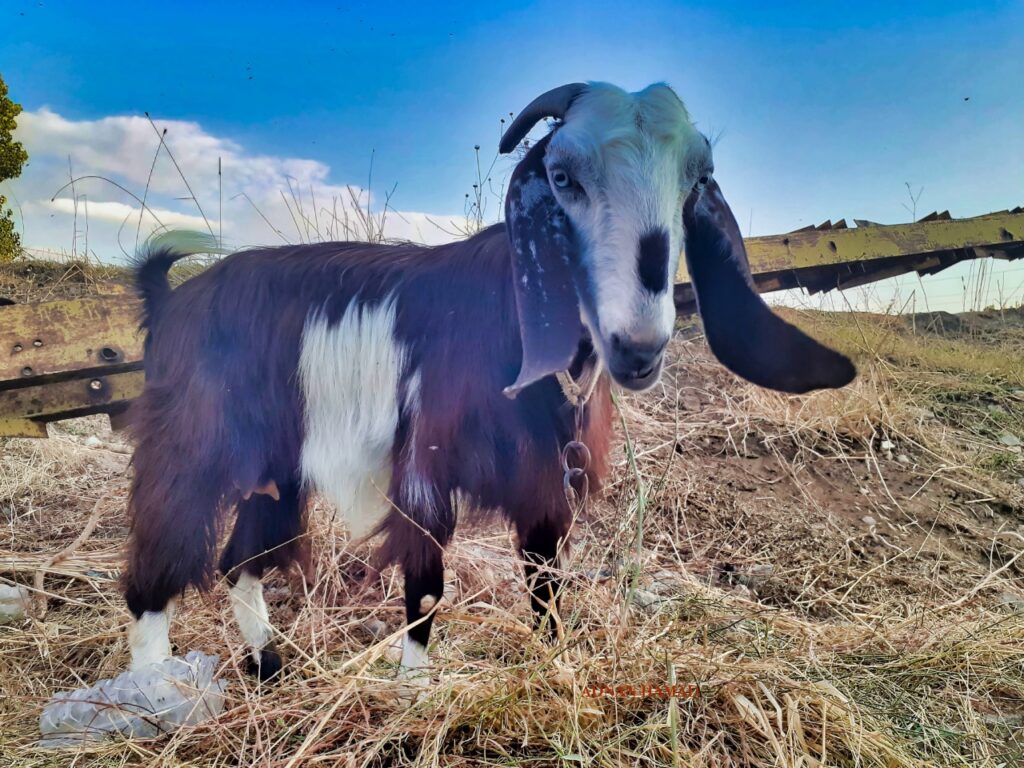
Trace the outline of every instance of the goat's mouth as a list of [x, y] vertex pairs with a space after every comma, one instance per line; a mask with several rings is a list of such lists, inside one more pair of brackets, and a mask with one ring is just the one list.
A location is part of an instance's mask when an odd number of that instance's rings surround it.
[[660, 378], [663, 365], [663, 356], [659, 355], [656, 360], [643, 368], [626, 370], [620, 369], [613, 365], [608, 368], [613, 380], [623, 388], [634, 391], [644, 391], [654, 386]]

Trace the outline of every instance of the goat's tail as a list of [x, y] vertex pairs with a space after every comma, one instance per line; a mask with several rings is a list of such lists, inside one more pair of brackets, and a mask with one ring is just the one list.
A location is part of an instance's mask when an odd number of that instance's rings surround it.
[[151, 328], [159, 312], [172, 290], [167, 275], [174, 263], [183, 258], [200, 253], [223, 254], [229, 253], [213, 235], [195, 231], [169, 230], [150, 237], [134, 257], [133, 264], [135, 290], [143, 304], [140, 328], [145, 329]]

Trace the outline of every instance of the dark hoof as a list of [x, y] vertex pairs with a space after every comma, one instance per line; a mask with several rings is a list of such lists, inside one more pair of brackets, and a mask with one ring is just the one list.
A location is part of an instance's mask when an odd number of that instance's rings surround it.
[[259, 661], [255, 660], [251, 655], [247, 656], [247, 673], [263, 682], [271, 681], [279, 676], [283, 666], [281, 657], [273, 647], [268, 645], [259, 652]]

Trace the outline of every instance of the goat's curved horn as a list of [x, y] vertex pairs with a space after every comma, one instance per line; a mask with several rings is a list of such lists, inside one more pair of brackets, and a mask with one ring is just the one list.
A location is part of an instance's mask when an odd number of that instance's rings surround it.
[[546, 117], [563, 118], [573, 100], [587, 88], [586, 83], [571, 83], [549, 90], [536, 98], [521, 111], [504, 134], [499, 145], [500, 153], [506, 154], [512, 151], [533, 127], [537, 122]]

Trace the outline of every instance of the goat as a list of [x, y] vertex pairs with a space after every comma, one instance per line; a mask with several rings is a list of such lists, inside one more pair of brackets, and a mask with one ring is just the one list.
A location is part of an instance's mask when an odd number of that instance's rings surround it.
[[856, 374], [850, 361], [775, 316], [753, 289], [739, 228], [713, 177], [711, 148], [674, 92], [662, 83], [631, 94], [607, 83], [563, 85], [536, 98], [512, 123], [499, 144], [503, 154], [512, 151], [541, 118], [556, 119], [549, 133], [526, 151], [511, 176], [504, 221], [460, 242], [435, 247], [338, 242], [264, 248], [233, 253], [172, 291], [166, 273], [181, 256], [212, 249], [209, 244], [155, 239], [142, 253], [135, 272], [146, 336], [144, 392], [133, 406], [134, 470], [129, 504], [132, 522], [124, 595], [134, 620], [129, 632], [133, 669], [170, 656], [168, 630], [176, 599], [189, 587], [210, 587], [224, 512], [236, 506], [236, 522], [219, 561], [249, 654], [250, 671], [266, 680], [281, 669], [259, 581], [267, 568], [305, 559], [306, 501], [315, 489], [332, 499], [356, 535], [383, 534], [381, 564], [398, 564], [404, 576], [407, 629], [403, 644], [402, 674], [424, 676], [434, 606], [443, 592], [442, 554], [455, 529], [457, 499], [475, 509], [500, 511], [515, 529], [538, 623], [553, 611], [561, 585], [550, 568], [569, 534], [571, 519], [558, 452], [576, 433], [574, 410], [553, 374], [566, 371], [575, 378], [601, 366], [594, 393], [582, 408], [581, 438], [593, 455], [586, 477], [596, 489], [606, 473], [612, 426], [611, 383], [639, 392], [657, 383], [675, 315], [671, 282], [683, 247], [710, 346], [726, 367], [757, 384], [790, 392], [845, 385]]

